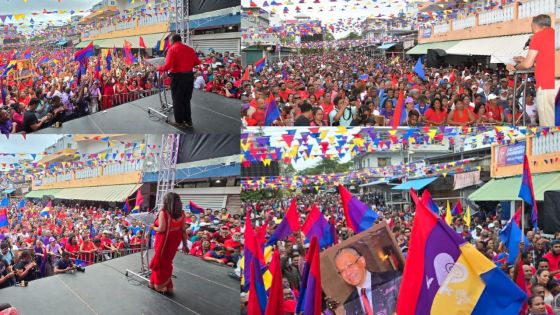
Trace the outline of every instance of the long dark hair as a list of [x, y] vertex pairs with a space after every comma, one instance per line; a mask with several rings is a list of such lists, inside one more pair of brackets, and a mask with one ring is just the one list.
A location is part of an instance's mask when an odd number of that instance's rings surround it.
[[181, 217], [183, 214], [182, 203], [180, 198], [178, 194], [173, 192], [168, 192], [164, 197], [163, 206], [163, 210], [167, 212], [173, 219], [177, 219]]

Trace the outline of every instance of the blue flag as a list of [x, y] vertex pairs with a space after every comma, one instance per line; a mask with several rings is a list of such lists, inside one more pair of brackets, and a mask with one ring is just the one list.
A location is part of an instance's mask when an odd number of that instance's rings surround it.
[[18, 209], [21, 209], [25, 207], [25, 199], [23, 199], [19, 202], [18, 207]]
[[414, 72], [423, 80], [426, 80], [425, 75], [425, 73], [423, 67], [422, 60], [423, 59], [419, 58], [414, 68]]
[[[499, 236], [500, 240], [505, 244], [508, 249], [508, 255], [507, 264], [514, 264], [517, 256], [519, 252], [519, 245], [522, 236], [522, 232], [520, 228], [514, 220], [510, 220], [508, 224], [500, 231]], [[523, 234], [523, 240], [526, 245], [530, 244], [528, 240]]]
[[2, 199], [0, 203], [0, 207], [8, 207], [9, 205], [9, 199], [7, 198], [3, 198], [5, 199]]

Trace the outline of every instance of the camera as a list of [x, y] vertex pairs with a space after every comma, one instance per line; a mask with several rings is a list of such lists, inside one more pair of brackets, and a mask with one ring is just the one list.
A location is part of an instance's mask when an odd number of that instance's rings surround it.
[[76, 270], [83, 273], [84, 271], [85, 273], [85, 268], [84, 268], [80, 266], [76, 266]]

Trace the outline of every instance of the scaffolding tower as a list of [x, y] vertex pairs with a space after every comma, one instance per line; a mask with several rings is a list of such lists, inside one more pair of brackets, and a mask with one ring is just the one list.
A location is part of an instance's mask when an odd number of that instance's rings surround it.
[[189, 12], [190, 0], [175, 0], [175, 19], [176, 33], [180, 34], [183, 41], [187, 45], [191, 46], [190, 30], [190, 16]]
[[160, 156], [160, 163], [158, 173], [158, 179], [155, 205], [154, 210], [156, 213], [162, 206], [165, 193], [173, 189], [175, 185], [176, 173], [176, 167], [179, 149], [180, 138], [180, 134], [164, 134], [162, 136]]

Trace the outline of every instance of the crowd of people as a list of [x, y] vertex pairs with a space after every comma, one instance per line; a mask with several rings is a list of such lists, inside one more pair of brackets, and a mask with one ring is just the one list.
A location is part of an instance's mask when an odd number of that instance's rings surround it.
[[[105, 206], [94, 206], [66, 203], [61, 202], [50, 210], [48, 215], [40, 214], [44, 207], [41, 202], [26, 201], [24, 207], [20, 207], [20, 200], [12, 200], [7, 210], [8, 226], [0, 228], [0, 288], [16, 285], [25, 285], [26, 282], [60, 273], [79, 271], [85, 271], [84, 266], [138, 252], [142, 246], [152, 246], [154, 239], [154, 230], [138, 221], [128, 218], [122, 209]], [[188, 238], [185, 252], [204, 260], [228, 266], [234, 266], [239, 258], [241, 244], [240, 215], [231, 215], [225, 208], [220, 211], [208, 209], [203, 214], [197, 215], [185, 211]]]
[[[74, 49], [43, 49], [30, 50], [31, 57], [21, 61], [11, 50], [0, 50], [0, 76], [12, 60], [19, 60], [20, 67], [7, 72], [0, 82], [0, 134], [28, 133], [51, 126], [58, 126], [67, 121], [104, 110], [157, 93], [162, 86], [169, 87], [170, 79], [157, 72], [155, 67], [146, 62], [146, 57], [138, 56], [136, 63], [128, 62], [121, 52], [112, 49], [110, 58], [94, 56], [90, 58], [85, 73], [79, 74], [79, 63], [74, 61]], [[211, 51], [206, 55], [200, 51], [198, 53], [201, 63], [195, 70], [195, 89], [221, 95], [231, 98], [239, 98], [240, 91], [237, 87], [241, 76], [240, 57], [228, 52], [222, 53]]]
[[[515, 281], [514, 271], [523, 273], [527, 287], [525, 288], [528, 298], [528, 311], [532, 314], [555, 314], [551, 304], [560, 293], [560, 230], [551, 239], [539, 231], [527, 230], [526, 235], [529, 243], [520, 245], [522, 252], [523, 270], [515, 271], [513, 265], [507, 264], [507, 249], [500, 240], [499, 234], [505, 223], [499, 213], [481, 211], [471, 217], [471, 225], [467, 226], [462, 216], [455, 216], [451, 227], [466, 241], [471, 243], [482, 253]], [[355, 235], [346, 223], [339, 194], [320, 193], [322, 194], [298, 194], [281, 198], [244, 202], [243, 209], [250, 212], [250, 217], [254, 227], [266, 224], [266, 240], [270, 237], [288, 209], [292, 198], [296, 198], [300, 217], [300, 224], [303, 225], [307, 213], [312, 205], [317, 205], [322, 213], [329, 221], [334, 220], [339, 243]], [[296, 302], [300, 291], [307, 246], [301, 231], [275, 243], [280, 253], [286, 314], [294, 314]], [[377, 222], [386, 222], [405, 258], [408, 252], [415, 208], [408, 204], [388, 206], [381, 193], [365, 193], [356, 196], [379, 214]], [[324, 296], [323, 307], [324, 314], [334, 314], [334, 310], [339, 304], [332, 305], [329, 297]], [[241, 313], [246, 315], [248, 294], [242, 291], [241, 298]], [[444, 205], [440, 205], [441, 214], [445, 214]]]
[[[268, 62], [262, 71], [253, 70], [250, 77], [251, 81], [243, 81], [242, 102], [242, 119], [245, 126], [264, 126], [269, 98], [273, 98], [281, 115], [271, 123], [275, 126], [392, 126], [394, 118], [399, 120], [394, 123], [400, 126], [459, 126], [520, 124], [524, 117], [527, 125], [538, 125], [538, 120], [535, 99], [536, 92], [533, 77], [526, 78], [526, 93], [523, 95], [523, 85], [518, 83], [517, 91], [513, 91], [514, 85], [513, 77], [502, 67], [490, 69], [475, 63], [468, 66], [434, 68], [424, 67], [424, 78], [414, 71], [416, 59], [388, 58], [376, 58], [362, 52], [338, 50], [327, 54], [296, 56]], [[402, 92], [401, 115], [396, 117], [400, 92]], [[522, 97], [525, 102], [525, 111], [521, 110]]]

